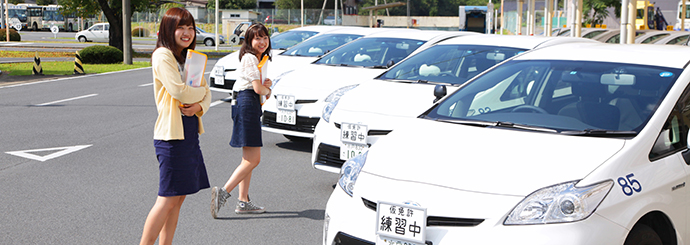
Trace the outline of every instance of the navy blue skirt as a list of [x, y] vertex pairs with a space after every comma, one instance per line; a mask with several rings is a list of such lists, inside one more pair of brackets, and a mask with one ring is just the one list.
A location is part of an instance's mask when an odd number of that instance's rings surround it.
[[239, 91], [236, 99], [236, 103], [232, 106], [232, 110], [233, 130], [230, 145], [233, 147], [262, 147], [261, 120], [262, 113], [259, 95], [252, 89]]
[[201, 150], [200, 151], [198, 130], [199, 124], [199, 119], [195, 116], [190, 117], [182, 116], [185, 140], [154, 140], [154, 144], [159, 164], [159, 196], [174, 196], [187, 195], [195, 193], [202, 189], [209, 188], [210, 186]]

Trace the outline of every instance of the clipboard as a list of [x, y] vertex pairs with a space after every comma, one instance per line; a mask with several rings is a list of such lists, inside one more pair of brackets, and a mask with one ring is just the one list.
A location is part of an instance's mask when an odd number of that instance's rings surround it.
[[207, 55], [191, 49], [188, 49], [187, 53], [184, 67], [185, 79], [185, 84], [195, 87], [200, 87], [206, 67], [207, 61], [208, 60]]
[[[266, 78], [267, 73], [268, 59], [268, 55], [264, 55], [262, 59], [257, 66], [260, 72], [260, 81], [263, 83], [267, 77]], [[268, 98], [268, 94], [267, 96], [261, 96], [261, 100], [260, 102], [262, 106]]]

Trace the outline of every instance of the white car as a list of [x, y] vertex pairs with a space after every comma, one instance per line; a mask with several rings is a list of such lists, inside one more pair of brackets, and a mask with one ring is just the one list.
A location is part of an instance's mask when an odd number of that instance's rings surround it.
[[413, 118], [425, 111], [437, 100], [448, 93], [453, 92], [461, 85], [476, 75], [501, 62], [525, 51], [564, 43], [579, 42], [598, 42], [585, 38], [502, 35], [472, 35], [452, 38], [441, 42], [408, 58], [379, 76], [375, 79], [363, 82], [358, 85], [336, 90], [324, 104], [323, 112], [314, 132], [312, 155], [312, 166], [317, 169], [339, 174], [340, 168], [345, 161], [365, 151], [379, 139], [394, 130], [399, 118]]
[[312, 63], [280, 76], [273, 80], [274, 84], [272, 95], [263, 105], [262, 130], [280, 134], [291, 140], [300, 140], [313, 138], [314, 129], [321, 116], [321, 111], [324, 105], [323, 100], [333, 91], [344, 86], [353, 85], [363, 81], [372, 79], [396, 63], [412, 54], [450, 37], [462, 35], [481, 35], [467, 32], [428, 31], [408, 29], [377, 28], [379, 32], [359, 39], [342, 46], [335, 50], [328, 53]]
[[81, 42], [105, 41], [109, 41], [109, 23], [97, 23], [92, 26], [86, 30], [75, 33], [75, 39]]
[[[240, 67], [239, 52], [236, 51], [225, 56], [216, 62], [209, 76], [210, 85], [218, 90], [225, 92], [232, 93], [232, 88], [238, 76], [235, 71]], [[322, 26], [309, 26], [305, 27], [294, 28], [271, 37], [272, 54], [286, 50], [291, 47], [320, 33], [328, 31], [335, 30], [334, 27]], [[269, 75], [267, 77], [272, 78], [272, 74], [275, 69], [268, 69]]]
[[[215, 46], [215, 33], [210, 33], [206, 32], [198, 27], [196, 27], [196, 43], [202, 43], [206, 46]], [[224, 44], [225, 42], [225, 38], [223, 35], [219, 35], [218, 40], [219, 38], [220, 44]]]
[[323, 244], [426, 244], [442, 245], [449, 244], [686, 244], [690, 239], [689, 211], [690, 201], [690, 151], [688, 146], [690, 95], [690, 70], [684, 69], [690, 60], [690, 48], [670, 45], [630, 45], [591, 43], [571, 43], [551, 46], [524, 53], [487, 71], [444, 98], [417, 118], [409, 119], [365, 153], [347, 161], [343, 167], [336, 187], [327, 203], [323, 233]]

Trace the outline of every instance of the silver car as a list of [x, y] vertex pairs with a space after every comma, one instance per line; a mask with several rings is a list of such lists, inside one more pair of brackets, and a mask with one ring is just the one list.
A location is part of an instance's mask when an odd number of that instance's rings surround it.
[[[215, 34], [206, 32], [201, 29], [197, 27], [196, 28], [196, 42], [199, 43], [204, 43], [206, 47], [207, 46], [215, 46]], [[225, 39], [223, 35], [219, 35], [218, 39], [219, 37], [220, 44], [224, 44], [225, 43]]]

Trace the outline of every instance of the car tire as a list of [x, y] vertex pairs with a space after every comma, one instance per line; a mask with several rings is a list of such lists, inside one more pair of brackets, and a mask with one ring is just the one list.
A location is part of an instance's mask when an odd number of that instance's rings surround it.
[[655, 231], [650, 227], [646, 225], [642, 224], [636, 224], [633, 228], [628, 235], [623, 245], [662, 245], [663, 243], [661, 239]]
[[204, 40], [204, 44], [207, 46], [214, 46], [215, 44], [213, 39], [209, 38], [208, 38]]
[[87, 42], [87, 38], [86, 40], [85, 36], [81, 36], [78, 38], [79, 42]]
[[293, 142], [299, 143], [306, 142], [312, 140], [309, 138], [300, 137], [296, 136], [288, 135], [283, 135], [284, 137]]

